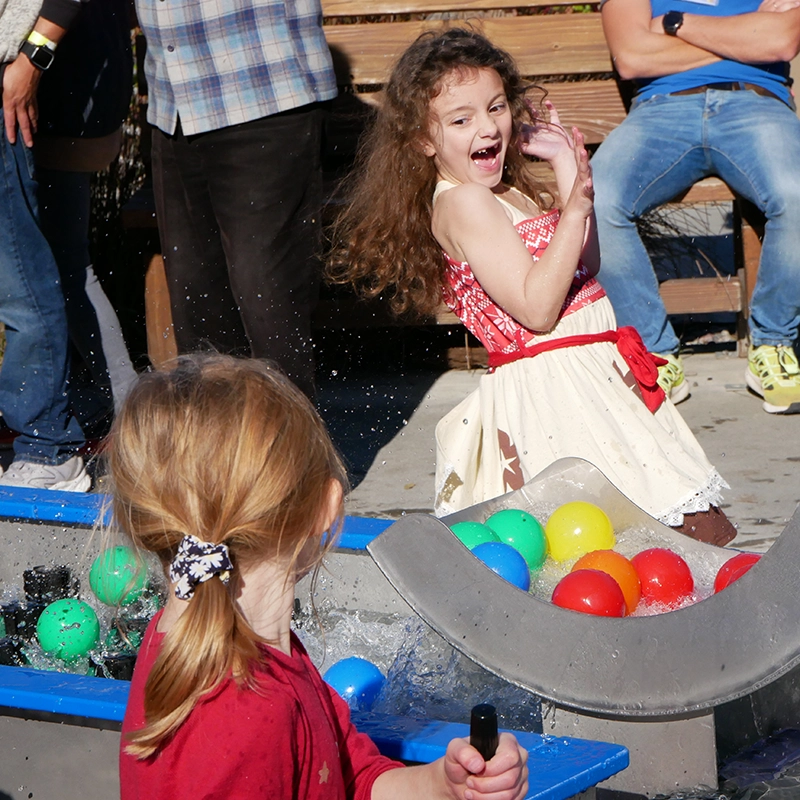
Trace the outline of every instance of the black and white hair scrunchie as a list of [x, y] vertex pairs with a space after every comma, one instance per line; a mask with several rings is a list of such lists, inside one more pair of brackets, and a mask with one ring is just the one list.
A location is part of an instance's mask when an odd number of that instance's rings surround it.
[[203, 541], [187, 533], [182, 540], [175, 556], [170, 565], [169, 575], [171, 582], [175, 584], [175, 596], [183, 600], [190, 600], [194, 594], [195, 587], [217, 575], [224, 584], [228, 583], [233, 565], [230, 558], [228, 547], [224, 544], [215, 544]]

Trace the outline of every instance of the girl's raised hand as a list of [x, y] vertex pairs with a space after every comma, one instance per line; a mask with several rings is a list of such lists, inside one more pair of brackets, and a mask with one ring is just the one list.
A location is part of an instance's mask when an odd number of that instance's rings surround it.
[[580, 214], [585, 218], [590, 216], [593, 210], [594, 194], [593, 180], [589, 157], [584, 145], [584, 135], [576, 128], [572, 127], [573, 149], [576, 167], [576, 173], [573, 186], [562, 213], [575, 212]]
[[485, 797], [490, 797], [494, 800], [522, 800], [526, 795], [528, 788], [527, 752], [518, 744], [514, 736], [508, 733], [501, 733], [496, 754], [486, 763], [476, 749], [463, 739], [454, 739], [449, 743], [444, 760], [445, 781], [450, 795], [459, 800], [480, 800]]
[[534, 123], [533, 125], [526, 124], [522, 126], [520, 133], [520, 150], [525, 154], [550, 162], [559, 156], [567, 154], [573, 147], [573, 139], [561, 123], [557, 110], [551, 101], [545, 99], [544, 104], [549, 116], [549, 121], [544, 119], [543, 115], [530, 102], [526, 102]]

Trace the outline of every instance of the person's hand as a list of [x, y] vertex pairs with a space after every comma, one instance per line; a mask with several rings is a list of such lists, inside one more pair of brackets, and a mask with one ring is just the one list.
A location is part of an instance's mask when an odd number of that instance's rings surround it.
[[544, 104], [549, 116], [549, 120], [545, 120], [542, 114], [531, 103], [527, 103], [533, 121], [533, 125], [527, 124], [523, 125], [520, 131], [520, 149], [524, 154], [542, 159], [547, 162], [551, 162], [560, 155], [567, 153], [573, 146], [573, 140], [561, 123], [556, 108], [551, 101], [545, 99]]
[[518, 744], [514, 736], [508, 733], [501, 733], [497, 750], [493, 758], [486, 762], [474, 747], [464, 739], [454, 739], [449, 743], [444, 760], [444, 766], [446, 785], [452, 797], [458, 800], [479, 800], [490, 797], [494, 800], [522, 800], [526, 795], [528, 788], [527, 752]]
[[766, 12], [779, 13], [800, 7], [800, 0], [762, 0], [762, 1], [757, 11], [762, 12]]
[[8, 64], [3, 74], [2, 103], [6, 136], [12, 145], [16, 142], [17, 128], [18, 126], [24, 142], [29, 147], [33, 147], [33, 135], [36, 131], [38, 114], [36, 95], [42, 72], [33, 65], [26, 55], [20, 54], [12, 63]]
[[573, 127], [572, 132], [574, 143], [573, 149], [577, 171], [573, 186], [562, 213], [577, 212], [585, 218], [589, 217], [593, 210], [594, 193], [592, 173], [588, 154], [585, 148], [583, 135], [577, 128]]
[[663, 15], [651, 18], [650, 25], [650, 32], [653, 33], [665, 35], [663, 24]]

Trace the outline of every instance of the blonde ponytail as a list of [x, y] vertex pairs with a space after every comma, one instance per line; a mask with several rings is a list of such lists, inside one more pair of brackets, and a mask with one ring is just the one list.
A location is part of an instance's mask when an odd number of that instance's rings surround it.
[[321, 420], [307, 399], [283, 376], [263, 362], [220, 356], [196, 356], [179, 358], [171, 369], [143, 376], [131, 392], [113, 427], [107, 457], [111, 479], [115, 522], [129, 534], [137, 546], [157, 554], [166, 572], [187, 532], [209, 544], [226, 544], [233, 567], [227, 586], [217, 576], [197, 585], [185, 610], [166, 635], [145, 687], [145, 726], [127, 736], [127, 751], [140, 758], [150, 757], [176, 732], [200, 699], [229, 678], [253, 687], [255, 665], [264, 659], [263, 641], [250, 627], [237, 605], [241, 570], [274, 558], [287, 565], [286, 581], [295, 580], [297, 571], [317, 567], [334, 538], [309, 547], [326, 512], [331, 479], [347, 486], [344, 469]]

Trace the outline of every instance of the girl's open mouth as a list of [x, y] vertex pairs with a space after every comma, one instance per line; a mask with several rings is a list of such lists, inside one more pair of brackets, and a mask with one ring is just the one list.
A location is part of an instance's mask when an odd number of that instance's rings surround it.
[[478, 150], [471, 154], [472, 160], [480, 167], [484, 169], [492, 169], [496, 167], [501, 149], [501, 143], [499, 142], [491, 147]]

